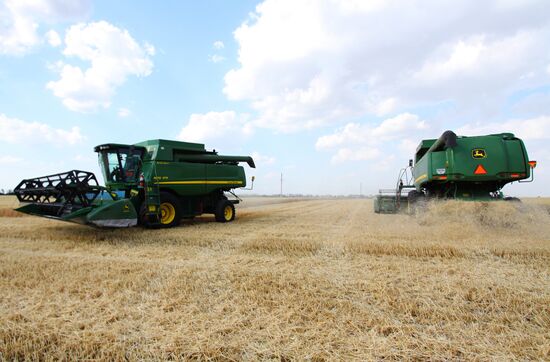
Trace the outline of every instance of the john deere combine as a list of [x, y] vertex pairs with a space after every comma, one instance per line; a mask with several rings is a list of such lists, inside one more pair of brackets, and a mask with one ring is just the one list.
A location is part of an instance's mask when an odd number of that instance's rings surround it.
[[472, 137], [458, 136], [453, 131], [446, 131], [437, 139], [422, 140], [417, 149], [414, 160], [410, 160], [408, 166], [400, 171], [396, 187], [390, 190], [381, 190], [374, 203], [375, 213], [393, 213], [413, 205], [420, 200], [437, 199], [497, 200], [518, 200], [504, 196], [501, 190], [507, 184], [513, 182], [531, 182], [533, 178], [533, 170], [536, 166], [536, 161], [530, 161], [523, 141], [510, 133], [506, 133]]
[[89, 172], [76, 170], [21, 181], [14, 191], [22, 205], [16, 210], [28, 214], [102, 227], [130, 227], [139, 224], [151, 227], [171, 227], [177, 225], [182, 218], [191, 218], [204, 213], [214, 214], [218, 222], [229, 222], [235, 219], [235, 205], [240, 199], [229, 200], [224, 193], [234, 189], [246, 187], [245, 171], [238, 163], [245, 162], [251, 167], [255, 167], [253, 158], [245, 156], [223, 156], [214, 151], [207, 151], [203, 144], [161, 140], [150, 140], [132, 145], [106, 144], [95, 147], [105, 181], [106, 187], [99, 186], [95, 175]]

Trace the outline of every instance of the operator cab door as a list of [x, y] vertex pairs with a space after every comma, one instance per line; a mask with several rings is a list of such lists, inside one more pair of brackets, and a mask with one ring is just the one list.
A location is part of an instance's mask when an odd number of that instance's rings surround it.
[[106, 147], [98, 152], [100, 166], [102, 170], [106, 184], [123, 183], [129, 183], [133, 184], [137, 182], [141, 169], [143, 150], [131, 147]]

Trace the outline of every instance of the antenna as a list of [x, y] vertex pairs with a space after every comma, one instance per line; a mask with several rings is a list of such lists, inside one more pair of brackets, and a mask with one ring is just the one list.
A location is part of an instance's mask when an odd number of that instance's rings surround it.
[[280, 195], [282, 198], [283, 192], [283, 174], [281, 171], [280, 186]]

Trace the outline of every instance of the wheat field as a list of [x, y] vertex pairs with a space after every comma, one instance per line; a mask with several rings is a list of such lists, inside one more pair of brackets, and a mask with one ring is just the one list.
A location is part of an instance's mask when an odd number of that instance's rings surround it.
[[371, 199], [286, 199], [248, 198], [238, 209], [236, 222], [220, 225], [207, 215], [168, 230], [102, 230], [34, 217], [21, 217], [10, 210], [16, 204], [14, 198], [2, 197], [0, 201], [0, 360], [72, 360], [76, 359], [143, 360], [381, 360], [423, 359], [446, 360], [550, 360], [550, 199], [525, 200], [522, 204], [457, 202], [435, 203], [415, 215], [374, 215]]

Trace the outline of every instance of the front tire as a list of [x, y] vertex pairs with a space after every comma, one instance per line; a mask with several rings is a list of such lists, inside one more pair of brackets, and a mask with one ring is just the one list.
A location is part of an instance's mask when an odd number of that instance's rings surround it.
[[161, 227], [166, 228], [174, 227], [180, 224], [181, 218], [181, 206], [179, 201], [177, 197], [170, 193], [166, 192], [161, 192], [160, 197], [160, 221]]
[[407, 196], [408, 202], [408, 211], [411, 212], [415, 212], [418, 208], [423, 206], [425, 203], [426, 197], [424, 193], [423, 192], [419, 192], [415, 190], [411, 190], [408, 194]]
[[407, 196], [409, 204], [415, 204], [419, 199], [423, 198], [424, 194], [415, 190], [410, 190]]
[[235, 218], [235, 208], [233, 203], [227, 200], [220, 200], [217, 205], [215, 212], [215, 218], [217, 222], [230, 222], [234, 220]]

